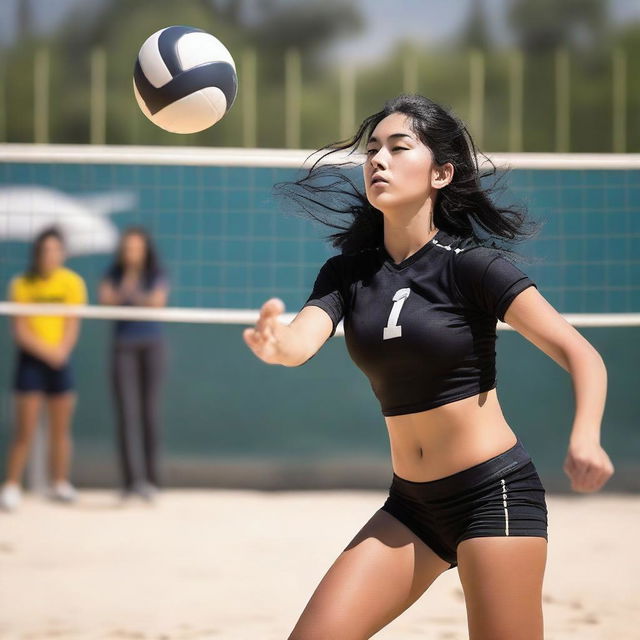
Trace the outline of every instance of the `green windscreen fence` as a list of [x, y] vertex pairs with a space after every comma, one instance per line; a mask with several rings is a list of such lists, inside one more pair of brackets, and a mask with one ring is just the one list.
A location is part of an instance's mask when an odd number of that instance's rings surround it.
[[[27, 265], [31, 229], [58, 220], [68, 237], [71, 255], [66, 264], [85, 278], [92, 303], [96, 303], [98, 282], [112, 258], [111, 248], [118, 231], [132, 224], [143, 224], [152, 234], [170, 279], [170, 306], [193, 308], [256, 309], [270, 296], [282, 297], [289, 312], [296, 312], [307, 298], [319, 267], [335, 251], [322, 238], [329, 232], [306, 219], [282, 211], [272, 193], [273, 184], [298, 176], [296, 169], [273, 166], [201, 166], [12, 160], [0, 164], [0, 286], [5, 293], [10, 279]], [[169, 357], [162, 400], [163, 458], [166, 478], [173, 484], [260, 486], [385, 486], [391, 475], [388, 438], [382, 414], [365, 377], [348, 358], [342, 337], [332, 338], [315, 358], [299, 368], [273, 367], [258, 361], [243, 343], [241, 325], [176, 323], [164, 325]], [[640, 402], [638, 398], [639, 328], [607, 326], [607, 317], [640, 311], [640, 168], [513, 169], [507, 177], [508, 190], [498, 197], [527, 205], [531, 215], [544, 223], [538, 236], [519, 249], [532, 261], [519, 266], [537, 282], [540, 292], [561, 312], [602, 314], [602, 326], [578, 329], [604, 357], [609, 373], [609, 398], [603, 424], [603, 443], [619, 470], [609, 487], [637, 488], [640, 465]], [[551, 489], [569, 488], [561, 472], [573, 414], [573, 396], [570, 375], [516, 332], [498, 332], [498, 392], [506, 418], [528, 448]], [[74, 421], [74, 474], [79, 484], [113, 484], [117, 477], [114, 418], [109, 372], [112, 321], [85, 319], [73, 359], [79, 400]], [[15, 352], [8, 318], [0, 316], [0, 458], [3, 468], [13, 423], [11, 390]]]

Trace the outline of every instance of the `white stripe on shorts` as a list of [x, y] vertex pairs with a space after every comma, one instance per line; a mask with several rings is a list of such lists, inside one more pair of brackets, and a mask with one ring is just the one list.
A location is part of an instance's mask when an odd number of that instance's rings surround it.
[[506, 484], [504, 479], [501, 480], [502, 487], [503, 505], [505, 517], [505, 535], [509, 537], [509, 519], [507, 503], [507, 499]]

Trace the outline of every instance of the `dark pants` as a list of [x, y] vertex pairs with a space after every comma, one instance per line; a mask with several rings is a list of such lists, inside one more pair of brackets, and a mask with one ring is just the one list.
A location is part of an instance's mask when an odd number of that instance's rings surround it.
[[[111, 374], [117, 418], [117, 439], [122, 482], [125, 489], [131, 489], [137, 482], [146, 481], [159, 487], [158, 464], [158, 453], [160, 441], [159, 424], [159, 407], [161, 384], [164, 373], [166, 352], [163, 339], [157, 338], [150, 340], [115, 340], [112, 351]], [[135, 452], [136, 444], [140, 442], [140, 431], [142, 436], [142, 465], [137, 463]]]

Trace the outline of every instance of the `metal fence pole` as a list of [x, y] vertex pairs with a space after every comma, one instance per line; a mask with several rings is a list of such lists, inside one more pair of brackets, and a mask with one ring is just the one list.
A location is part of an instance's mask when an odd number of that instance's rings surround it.
[[299, 50], [293, 48], [286, 50], [285, 57], [285, 146], [289, 148], [300, 148], [301, 112], [301, 95], [302, 91], [301, 66], [301, 58]]
[[523, 149], [523, 116], [524, 94], [524, 57], [522, 52], [517, 50], [512, 52], [509, 58], [509, 150], [512, 152], [521, 152]]
[[105, 144], [106, 140], [106, 98], [107, 94], [106, 59], [106, 54], [103, 48], [95, 48], [91, 54], [91, 95], [90, 138], [91, 144]]
[[348, 63], [340, 67], [340, 106], [339, 135], [341, 139], [346, 139], [353, 135], [355, 127], [356, 89], [356, 77], [355, 68]]
[[470, 105], [469, 105], [471, 132], [479, 147], [483, 147], [484, 131], [484, 111], [485, 89], [485, 56], [483, 52], [479, 50], [472, 50], [470, 54], [469, 67], [470, 73], [469, 96]]
[[617, 47], [613, 52], [612, 57], [612, 81], [613, 103], [612, 113], [613, 151], [617, 153], [625, 153], [626, 149], [627, 89], [627, 60], [626, 53]]
[[417, 93], [418, 87], [418, 70], [417, 57], [414, 51], [410, 51], [405, 53], [402, 60], [403, 74], [403, 92], [405, 93], [412, 94]]
[[558, 49], [555, 55], [555, 74], [556, 96], [556, 152], [568, 152], [570, 147], [570, 68], [568, 51], [562, 49]]
[[3, 60], [0, 64], [0, 141], [7, 141], [7, 130], [6, 97], [7, 93], [6, 88], [6, 68]]
[[37, 143], [49, 143], [49, 87], [50, 65], [50, 53], [48, 49], [40, 49], [36, 51], [34, 61], [34, 141]]
[[243, 146], [253, 148], [257, 146], [257, 75], [256, 52], [252, 49], [247, 49], [243, 52], [240, 78], [241, 84], [242, 115], [243, 121]]

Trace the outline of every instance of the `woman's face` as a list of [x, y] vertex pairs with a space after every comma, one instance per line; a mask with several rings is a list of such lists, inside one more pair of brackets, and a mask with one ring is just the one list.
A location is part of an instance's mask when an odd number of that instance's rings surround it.
[[65, 258], [65, 253], [63, 245], [57, 237], [49, 236], [41, 243], [38, 260], [38, 269], [42, 275], [46, 275], [50, 274], [56, 269], [63, 265]]
[[442, 168], [435, 164], [431, 151], [418, 137], [411, 127], [411, 121], [405, 114], [393, 113], [380, 121], [373, 131], [366, 148], [367, 156], [364, 166], [364, 176], [366, 196], [371, 205], [383, 212], [409, 206], [422, 206], [434, 191], [449, 183], [453, 174], [453, 166], [448, 162]]
[[123, 238], [122, 253], [122, 257], [124, 268], [142, 268], [146, 258], [146, 241], [140, 234], [128, 234]]

